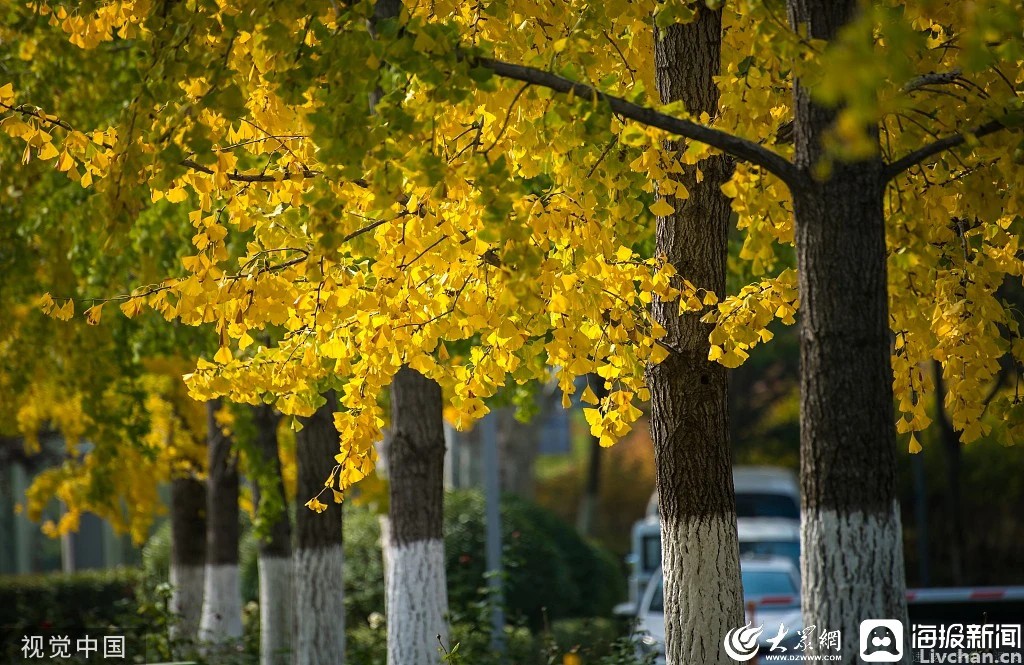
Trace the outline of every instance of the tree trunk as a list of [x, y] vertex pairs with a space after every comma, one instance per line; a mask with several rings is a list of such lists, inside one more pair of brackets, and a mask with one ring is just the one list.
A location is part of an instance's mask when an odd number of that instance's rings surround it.
[[962, 455], [960, 438], [946, 411], [945, 402], [946, 391], [942, 375], [942, 364], [938, 361], [933, 361], [937, 421], [942, 447], [945, 455], [947, 488], [946, 488], [948, 535], [944, 540], [946, 549], [949, 555], [949, 565], [952, 584], [959, 586], [964, 584], [964, 571], [967, 567], [964, 561], [964, 545], [966, 538], [963, 524], [961, 494], [961, 480]]
[[[318, 514], [300, 505], [297, 511], [294, 568], [296, 634], [293, 644], [295, 665], [338, 665], [344, 662], [345, 640], [342, 529], [342, 507], [331, 504], [333, 498], [327, 501], [331, 506], [326, 512]], [[339, 436], [333, 421], [333, 414], [337, 407], [334, 394], [328, 393], [326, 403], [311, 417], [303, 420], [303, 427], [296, 435], [298, 473], [297, 493], [299, 505], [320, 493], [335, 464], [334, 458], [339, 449]]]
[[256, 451], [260, 467], [254, 497], [263, 518], [270, 522], [264, 539], [260, 540], [258, 557], [260, 622], [260, 665], [287, 665], [291, 660], [291, 639], [294, 628], [291, 545], [291, 529], [284, 490], [278, 446], [277, 429], [278, 419], [269, 405], [253, 406], [253, 418], [256, 429]]
[[438, 662], [438, 635], [447, 644], [447, 616], [448, 608], [442, 528], [443, 508], [443, 473], [445, 446], [442, 413], [442, 394], [439, 384], [404, 366], [395, 376], [391, 388], [392, 434], [389, 452], [390, 498], [390, 523], [388, 567], [386, 587], [387, 609], [387, 660], [390, 665], [433, 665]]
[[494, 409], [492, 417], [496, 418], [497, 440], [501, 461], [500, 485], [502, 494], [510, 494], [532, 501], [535, 497], [535, 463], [538, 451], [539, 419], [535, 417], [525, 423], [515, 418], [516, 408], [510, 406]]
[[[678, 303], [655, 300], [651, 308], [655, 319], [666, 329], [669, 355], [663, 362], [647, 369], [652, 398], [652, 429], [661, 520], [665, 605], [666, 657], [668, 665], [699, 663], [731, 663], [722, 647], [726, 632], [744, 623], [733, 484], [728, 433], [727, 368], [708, 361], [710, 325], [700, 323], [700, 313], [678, 314]], [[695, 166], [685, 166], [678, 179], [690, 193], [687, 200], [665, 197], [677, 211], [657, 221], [657, 252], [665, 254], [680, 274], [696, 285], [724, 297], [730, 203], [719, 188], [731, 175], [731, 165], [725, 157], [713, 156], [698, 165], [704, 177], [698, 182]], [[719, 73], [721, 37], [721, 13], [700, 7], [693, 23], [672, 26], [655, 37], [656, 83], [662, 102], [683, 100], [690, 114], [705, 112], [716, 117], [719, 94], [712, 78]], [[666, 143], [668, 151], [679, 151], [683, 146], [675, 142]]]
[[239, 639], [242, 634], [241, 611], [242, 607], [238, 561], [239, 531], [239, 481], [236, 458], [232, 451], [232, 442], [216, 421], [215, 414], [221, 407], [220, 399], [206, 402], [208, 453], [207, 531], [207, 556], [204, 589], [204, 598], [200, 629], [200, 640], [214, 645]]
[[[801, 377], [802, 600], [805, 625], [842, 632], [842, 661], [856, 662], [859, 621], [871, 618], [906, 619], [905, 583], [900, 516], [896, 497], [894, 420], [887, 299], [886, 247], [881, 157], [853, 163], [834, 163], [826, 180], [811, 178], [823, 156], [823, 136], [832, 125], [837, 112], [815, 104], [798, 81], [795, 87], [795, 165], [808, 176], [803, 187], [793, 191], [800, 297]], [[788, 0], [792, 24], [805, 27], [813, 39], [832, 40], [860, 4], [854, 0]]]
[[207, 495], [206, 486], [203, 482], [192, 477], [173, 478], [171, 485], [171, 555], [169, 581], [172, 587], [170, 607], [177, 620], [170, 628], [173, 639], [191, 642], [197, 640], [203, 604], [206, 555], [206, 508]]
[[[594, 517], [598, 507], [600, 496], [600, 487], [602, 448], [598, 437], [591, 436], [588, 457], [587, 474], [581, 497], [579, 511], [577, 518], [577, 531], [584, 536], [592, 535], [594, 527]], [[600, 400], [607, 396], [608, 392], [605, 387], [604, 379], [596, 374], [588, 374], [587, 381], [596, 397]]]

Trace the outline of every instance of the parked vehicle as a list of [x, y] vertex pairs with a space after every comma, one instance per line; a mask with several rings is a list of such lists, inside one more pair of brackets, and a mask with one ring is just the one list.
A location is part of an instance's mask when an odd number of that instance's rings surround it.
[[[777, 643], [792, 651], [798, 639], [797, 631], [803, 628], [800, 606], [800, 584], [798, 571], [787, 557], [757, 556], [741, 559], [741, 582], [743, 587], [746, 616], [745, 620], [755, 625], [763, 625], [765, 629], [758, 638], [759, 647], [766, 651], [771, 647], [769, 643], [773, 638], [786, 632], [786, 638]], [[641, 600], [637, 617], [636, 633], [639, 638], [639, 649], [644, 653], [655, 653], [655, 663], [664, 663], [665, 621], [664, 616], [663, 577], [660, 567], [649, 584]]]
[[800, 517], [800, 497], [798, 480], [795, 474], [787, 469], [765, 466], [740, 466], [734, 468], [733, 475], [738, 518], [784, 518], [798, 521]]
[[800, 565], [800, 521], [783, 518], [758, 518], [740, 517], [737, 521], [740, 556], [761, 555], [780, 556], [789, 559], [798, 570]]
[[661, 561], [661, 530], [659, 517], [655, 514], [633, 524], [631, 539], [631, 552], [626, 561], [630, 568], [628, 588], [628, 600], [616, 608], [616, 614], [630, 615], [637, 611], [637, 604], [650, 581], [660, 569]]
[[[733, 471], [733, 480], [736, 491], [740, 553], [775, 554], [790, 558], [799, 570], [799, 488], [795, 474], [787, 469], [765, 466], [736, 466]], [[631, 537], [631, 553], [626, 561], [631, 569], [629, 583], [629, 600], [616, 608], [616, 614], [627, 615], [636, 612], [641, 596], [661, 564], [660, 523], [656, 490], [648, 503], [646, 517], [633, 525]]]
[[[733, 478], [737, 508], [737, 516], [743, 518], [782, 518], [800, 520], [800, 499], [799, 486], [796, 474], [786, 468], [767, 466], [736, 466], [733, 470]], [[649, 500], [646, 512], [646, 518], [659, 517], [658, 498], [656, 490]]]

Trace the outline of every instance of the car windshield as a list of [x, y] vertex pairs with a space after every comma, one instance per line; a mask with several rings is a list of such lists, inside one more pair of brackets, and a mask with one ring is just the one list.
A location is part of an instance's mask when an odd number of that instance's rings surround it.
[[792, 576], [787, 571], [757, 571], [741, 570], [741, 576], [745, 599], [767, 596], [797, 595], [797, 590]]
[[783, 541], [755, 541], [739, 542], [740, 555], [767, 555], [784, 557], [793, 562], [795, 566], [799, 567], [799, 560], [800, 548], [799, 541], [789, 540]]
[[781, 494], [737, 492], [736, 497], [737, 517], [774, 517], [794, 519], [799, 519], [799, 508], [793, 497]]
[[656, 584], [649, 607], [649, 612], [654, 613], [662, 613], [664, 608], [663, 595], [663, 578], [659, 576], [654, 583]]
[[661, 545], [660, 534], [656, 533], [643, 537], [643, 550], [642, 569], [646, 572], [654, 571], [661, 564]]
[[[745, 599], [768, 596], [797, 596], [798, 592], [791, 575], [784, 571], [753, 571], [741, 570], [741, 576]], [[660, 576], [651, 582], [655, 585], [648, 608], [649, 613], [662, 613], [664, 609], [663, 586], [663, 578]]]

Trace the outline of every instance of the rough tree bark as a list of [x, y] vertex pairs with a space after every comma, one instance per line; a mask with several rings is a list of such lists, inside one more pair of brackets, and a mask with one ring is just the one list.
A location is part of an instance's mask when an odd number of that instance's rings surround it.
[[[293, 645], [295, 665], [338, 665], [344, 662], [345, 641], [342, 530], [342, 506], [333, 505], [324, 513], [318, 514], [300, 505], [297, 511], [294, 559], [294, 574], [296, 629]], [[334, 456], [338, 453], [339, 436], [332, 419], [337, 407], [334, 393], [327, 393], [327, 401], [312, 417], [303, 419], [303, 427], [297, 434], [297, 460], [298, 472], [297, 493], [299, 505], [320, 493], [335, 464]]]
[[[678, 314], [678, 303], [655, 301], [652, 306], [653, 317], [667, 330], [668, 358], [647, 370], [652, 399], [652, 429], [661, 520], [665, 603], [666, 657], [668, 665], [696, 663], [731, 663], [722, 646], [726, 632], [741, 625], [743, 615], [733, 481], [728, 433], [727, 368], [708, 361], [710, 325], [700, 323], [700, 313]], [[686, 166], [678, 178], [690, 193], [687, 200], [666, 197], [677, 212], [657, 220], [657, 252], [665, 254], [683, 278], [722, 297], [725, 290], [728, 227], [731, 213], [730, 201], [719, 189], [731, 176], [731, 164], [726, 157], [714, 156], [695, 166]], [[655, 56], [657, 86], [662, 102], [683, 100], [689, 113], [716, 116], [719, 96], [713, 78], [720, 71], [721, 13], [701, 6], [693, 23], [672, 26], [656, 35]], [[676, 152], [684, 146], [670, 141], [665, 147]]]
[[284, 491], [278, 445], [277, 431], [278, 419], [270, 405], [253, 406], [253, 418], [256, 429], [256, 453], [259, 457], [260, 473], [254, 492], [254, 498], [261, 511], [265, 511], [263, 503], [269, 495], [274, 497], [274, 503], [280, 511], [267, 516], [271, 521], [265, 540], [260, 540], [258, 558], [260, 622], [260, 665], [287, 665], [291, 660], [291, 640], [294, 629], [293, 596], [293, 574], [291, 552], [291, 528]]
[[195, 641], [198, 636], [203, 605], [206, 553], [206, 485], [195, 477], [187, 476], [173, 479], [171, 485], [171, 555], [169, 580], [172, 587], [170, 603], [171, 612], [179, 618], [171, 627], [171, 635], [176, 640]]
[[[906, 619], [905, 583], [901, 528], [896, 491], [894, 418], [888, 318], [885, 225], [883, 206], [885, 172], [881, 156], [852, 163], [834, 162], [826, 179], [812, 177], [824, 153], [823, 139], [838, 113], [813, 102], [807, 89], [797, 81], [795, 88], [795, 166], [805, 174], [802, 186], [793, 189], [800, 296], [801, 380], [802, 599], [805, 625], [842, 632], [844, 662], [856, 661], [859, 621], [871, 618]], [[815, 39], [832, 40], [859, 8], [856, 0], [788, 0], [790, 22]]]
[[239, 508], [238, 504], [239, 482], [236, 457], [232, 450], [232, 440], [224, 434], [214, 415], [221, 407], [220, 399], [206, 402], [208, 448], [207, 533], [206, 537], [207, 549], [203, 605], [200, 629], [200, 641], [215, 645], [239, 639], [242, 634], [241, 611], [242, 606], [238, 562], [239, 528]]
[[390, 527], [386, 588], [387, 626], [387, 662], [392, 665], [432, 665], [438, 661], [438, 635], [447, 646], [447, 616], [448, 608], [442, 527], [443, 509], [443, 473], [445, 446], [442, 413], [442, 394], [439, 384], [404, 366], [395, 376], [391, 387], [392, 435], [389, 450], [390, 501], [389, 517]]

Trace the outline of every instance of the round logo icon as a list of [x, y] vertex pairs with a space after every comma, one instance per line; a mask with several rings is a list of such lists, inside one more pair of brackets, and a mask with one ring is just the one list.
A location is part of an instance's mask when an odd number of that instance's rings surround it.
[[724, 639], [724, 648], [728, 656], [737, 661], [746, 661], [751, 659], [758, 653], [758, 638], [764, 630], [763, 624], [755, 628], [748, 622], [745, 626], [729, 630]]
[[860, 632], [860, 655], [862, 660], [866, 662], [897, 662], [903, 659], [903, 624], [897, 620], [866, 620], [861, 623]]

